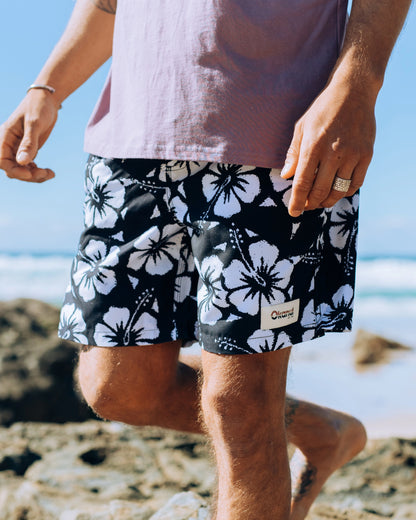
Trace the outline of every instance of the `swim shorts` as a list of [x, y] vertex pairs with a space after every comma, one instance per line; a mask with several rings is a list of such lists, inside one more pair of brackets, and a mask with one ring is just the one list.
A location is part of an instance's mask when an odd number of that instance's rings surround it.
[[341, 199], [333, 208], [308, 211], [296, 218], [289, 217], [287, 207], [293, 182], [280, 178], [280, 170], [221, 163], [137, 159], [107, 159], [90, 155], [86, 170], [85, 226], [73, 264], [70, 284], [62, 307], [59, 337], [84, 344], [107, 347], [157, 344], [174, 340], [190, 341], [197, 339], [206, 351], [222, 354], [246, 354], [273, 351], [321, 336], [328, 332], [343, 332], [351, 329], [353, 307], [358, 211], [358, 194]]

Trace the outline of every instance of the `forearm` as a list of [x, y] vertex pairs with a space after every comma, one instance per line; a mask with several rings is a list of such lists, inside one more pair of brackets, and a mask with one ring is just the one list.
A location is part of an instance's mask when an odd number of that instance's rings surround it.
[[78, 0], [68, 24], [62, 36], [36, 79], [34, 83], [51, 85], [55, 90], [54, 97], [59, 104], [89, 78], [111, 55], [114, 25], [115, 0]]
[[353, 0], [350, 18], [347, 27], [344, 43], [333, 73], [330, 79], [344, 80], [353, 83], [355, 87], [362, 87], [368, 90], [369, 94], [376, 96], [382, 85], [387, 64], [391, 53], [402, 27], [411, 4], [411, 0]]

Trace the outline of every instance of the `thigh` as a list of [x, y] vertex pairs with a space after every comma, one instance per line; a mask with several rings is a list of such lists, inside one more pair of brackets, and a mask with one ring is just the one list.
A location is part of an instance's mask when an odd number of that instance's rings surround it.
[[177, 373], [178, 360], [181, 342], [175, 341], [167, 343], [142, 346], [104, 347], [88, 346], [82, 347], [79, 358], [78, 375], [83, 394], [95, 394], [103, 392], [107, 394], [122, 395], [128, 400], [130, 392], [149, 396], [155, 388], [160, 393], [165, 392], [175, 381]]

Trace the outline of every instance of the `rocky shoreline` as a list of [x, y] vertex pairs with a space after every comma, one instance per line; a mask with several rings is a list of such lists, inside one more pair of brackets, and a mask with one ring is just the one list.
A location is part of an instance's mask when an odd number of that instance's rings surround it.
[[[115, 423], [99, 421], [87, 421], [83, 423], [52, 424], [36, 423], [18, 423], [0, 429], [0, 520], [166, 520], [209, 519], [208, 507], [215, 487], [215, 476], [209, 448], [203, 436], [182, 433], [151, 427], [137, 428]], [[416, 439], [390, 439], [369, 441], [367, 448], [354, 460], [339, 470], [329, 479], [309, 516], [310, 520], [414, 520], [416, 516]]]
[[[138, 428], [97, 420], [85, 404], [76, 389], [73, 375], [78, 349], [55, 336], [59, 310], [41, 301], [21, 299], [10, 302], [0, 302], [0, 520], [209, 520], [209, 502], [215, 489], [215, 475], [209, 448], [204, 437], [148, 427]], [[309, 515], [308, 520], [416, 520], [416, 439], [389, 438], [369, 441], [367, 448], [353, 461], [336, 472], [328, 481]], [[360, 334], [354, 351], [356, 364], [363, 368], [375, 363], [384, 362], [402, 346], [370, 335]]]

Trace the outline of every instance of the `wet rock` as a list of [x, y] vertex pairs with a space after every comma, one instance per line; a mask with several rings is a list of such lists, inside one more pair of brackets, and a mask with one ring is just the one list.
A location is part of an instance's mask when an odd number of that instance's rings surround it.
[[353, 354], [356, 367], [360, 369], [375, 365], [382, 364], [390, 361], [393, 352], [408, 351], [412, 350], [412, 348], [402, 344], [390, 340], [362, 329], [359, 329], [356, 334], [355, 341], [353, 345]]

